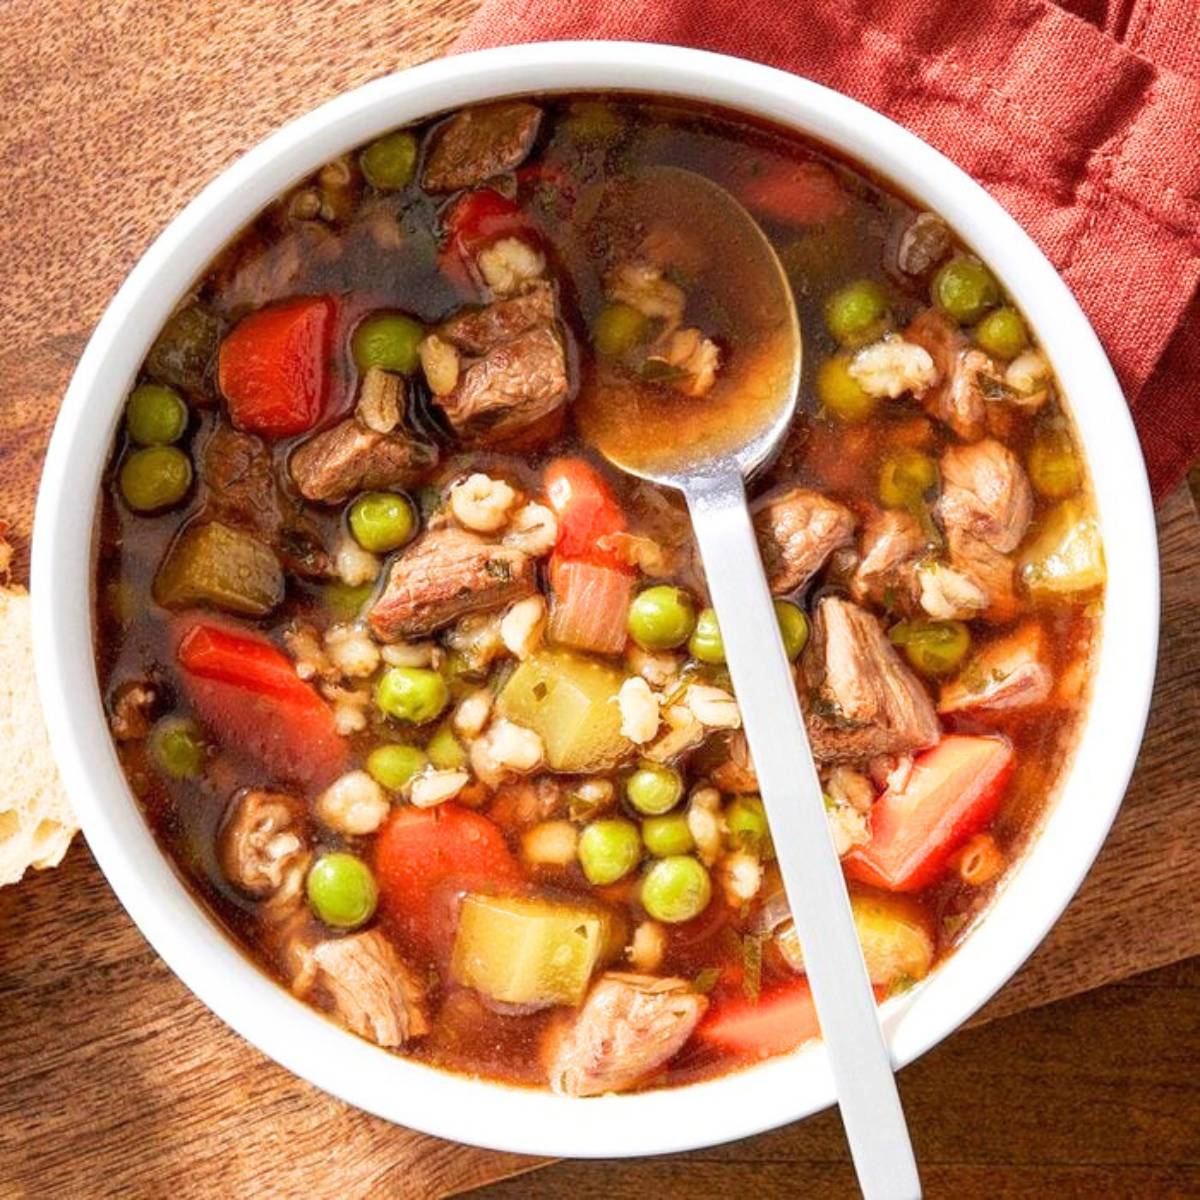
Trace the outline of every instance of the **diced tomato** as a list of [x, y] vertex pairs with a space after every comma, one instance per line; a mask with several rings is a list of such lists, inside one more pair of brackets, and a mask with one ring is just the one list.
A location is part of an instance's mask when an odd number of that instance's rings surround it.
[[623, 649], [627, 637], [626, 624], [634, 578], [626, 568], [619, 569], [586, 561], [563, 559], [556, 554], [550, 563], [549, 574], [552, 596], [548, 628], [550, 639], [557, 643], [600, 653], [617, 654]]
[[470, 287], [474, 281], [475, 260], [480, 251], [501, 238], [514, 236], [536, 241], [539, 236], [529, 216], [512, 200], [489, 188], [483, 188], [464, 194], [453, 203], [443, 217], [445, 240], [439, 256], [439, 268], [460, 286]]
[[221, 343], [217, 378], [235, 428], [269, 437], [291, 436], [311, 429], [324, 415], [329, 389], [332, 345], [337, 313], [335, 301], [328, 296], [301, 297], [264, 308], [242, 319]]
[[700, 1040], [734, 1054], [763, 1058], [788, 1052], [820, 1034], [815, 1005], [807, 979], [800, 978], [764, 992], [755, 1003], [741, 996], [726, 1000], [715, 997], [712, 1008], [694, 1035]]
[[177, 630], [176, 654], [188, 696], [202, 722], [211, 728], [226, 748], [257, 760], [277, 778], [314, 786], [327, 782], [346, 768], [347, 744], [337, 732], [330, 707], [311, 686], [299, 678], [290, 659], [264, 637], [194, 618], [183, 621]]
[[555, 553], [559, 559], [584, 561], [632, 574], [632, 570], [614, 551], [602, 549], [597, 542], [607, 534], [626, 531], [626, 522], [621, 507], [604, 479], [595, 468], [582, 459], [562, 458], [551, 462], [545, 470], [544, 481], [549, 501], [558, 519], [558, 534]]
[[870, 840], [842, 859], [845, 872], [851, 878], [892, 891], [915, 891], [936, 881], [946, 869], [951, 854], [995, 816], [1015, 760], [1010, 744], [995, 738], [951, 734], [917, 759], [904, 789], [889, 789], [872, 806], [869, 821]]
[[485, 816], [450, 802], [428, 809], [409, 807], [395, 809], [376, 839], [374, 866], [384, 913], [410, 935], [433, 945], [448, 941], [453, 933], [455, 908], [460, 894], [473, 890], [493, 891], [518, 886], [524, 877], [499, 828]]
[[819, 224], [837, 217], [845, 210], [846, 197], [835, 175], [825, 165], [812, 161], [796, 163], [773, 161], [754, 174], [746, 174], [733, 181], [733, 190], [745, 205], [757, 215], [790, 225]]

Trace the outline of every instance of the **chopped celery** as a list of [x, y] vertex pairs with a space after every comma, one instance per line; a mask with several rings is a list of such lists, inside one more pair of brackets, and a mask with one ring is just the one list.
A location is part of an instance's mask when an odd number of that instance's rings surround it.
[[587, 656], [564, 650], [546, 650], [529, 657], [515, 670], [497, 698], [498, 714], [539, 734], [545, 746], [548, 764], [552, 770], [576, 773], [595, 772], [613, 767], [631, 752], [632, 745], [622, 734], [617, 694], [625, 677], [621, 671]]
[[215, 521], [200, 525], [193, 525], [177, 538], [159, 569], [152, 588], [155, 602], [169, 608], [180, 608], [199, 603], [207, 603], [219, 609], [250, 616], [265, 616], [283, 599], [285, 585], [283, 574], [274, 552], [253, 535]]
[[1034, 598], [1049, 599], [1093, 590], [1103, 585], [1106, 575], [1103, 550], [1096, 518], [1093, 512], [1076, 498], [1061, 503], [1044, 517], [1021, 556], [1020, 573], [1025, 586]]
[[462, 902], [451, 967], [455, 980], [505, 1004], [580, 1004], [595, 969], [610, 946], [610, 918], [600, 910], [579, 905], [530, 898], [467, 895]]

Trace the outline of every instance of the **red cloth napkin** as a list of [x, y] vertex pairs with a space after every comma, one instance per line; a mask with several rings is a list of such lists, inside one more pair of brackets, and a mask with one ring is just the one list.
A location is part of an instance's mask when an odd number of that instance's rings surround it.
[[607, 0], [485, 0], [454, 47], [459, 51], [527, 41], [590, 38], [643, 40], [686, 45], [737, 55], [796, 72], [858, 98], [927, 139], [983, 184], [1031, 233], [1071, 286], [1104, 343], [1132, 406], [1156, 498], [1165, 497], [1200, 451], [1200, 4], [1195, 0], [1072, 0], [1069, 9], [1045, 0]]

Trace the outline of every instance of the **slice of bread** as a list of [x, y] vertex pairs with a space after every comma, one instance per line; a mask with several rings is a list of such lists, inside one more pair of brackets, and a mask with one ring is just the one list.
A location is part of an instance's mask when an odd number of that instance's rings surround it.
[[[30, 601], [25, 591], [0, 587], [0, 759], [5, 777], [0, 785], [0, 886], [18, 881], [29, 867], [51, 868], [61, 861], [77, 828], [50, 749], [34, 679]], [[6, 548], [0, 529], [0, 549]]]

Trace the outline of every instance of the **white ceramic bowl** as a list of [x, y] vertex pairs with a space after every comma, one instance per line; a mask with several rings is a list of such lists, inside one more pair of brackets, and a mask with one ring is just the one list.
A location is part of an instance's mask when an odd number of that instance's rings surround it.
[[984, 920], [960, 949], [921, 986], [885, 1005], [885, 1027], [896, 1063], [907, 1064], [955, 1029], [995, 992], [1035, 948], [1077, 889], [1110, 827], [1135, 761], [1153, 683], [1158, 619], [1158, 576], [1155, 527], [1143, 463], [1122, 393], [1094, 333], [1063, 282], [1019, 226], [972, 180], [931, 147], [872, 110], [803, 79], [736, 59], [660, 45], [581, 42], [507, 48], [440, 60], [368, 84], [289, 124], [243, 157], [198, 196], [145, 253], [100, 321], [72, 380], [48, 451], [38, 506], [32, 565], [38, 681], [58, 763], [92, 851], [126, 909], [168, 964], [207, 1005], [253, 1044], [311, 1083], [381, 1117], [448, 1138], [511, 1151], [572, 1156], [613, 1156], [678, 1151], [741, 1137], [806, 1116], [832, 1103], [834, 1090], [824, 1051], [818, 1047], [683, 1089], [577, 1101], [448, 1074], [387, 1054], [319, 1016], [257, 970], [190, 895], [157, 848], [128, 789], [109, 737], [94, 669], [90, 587], [93, 522], [101, 473], [127, 390], [158, 328], [217, 252], [269, 201], [332, 157], [388, 129], [463, 104], [525, 91], [629, 89], [712, 101], [770, 118], [829, 143], [879, 171], [946, 219], [992, 265], [1032, 322], [1058, 373], [1079, 424], [1096, 489], [1110, 574], [1094, 696], [1070, 774], [1034, 845]]

